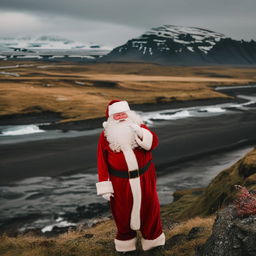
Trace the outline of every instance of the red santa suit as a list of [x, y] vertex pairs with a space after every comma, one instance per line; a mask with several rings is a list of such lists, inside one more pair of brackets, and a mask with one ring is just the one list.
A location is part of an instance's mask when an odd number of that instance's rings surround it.
[[[110, 200], [111, 211], [117, 227], [117, 232], [115, 240], [114, 239], [116, 251], [132, 251], [136, 249], [136, 230], [140, 230], [142, 235], [141, 241], [143, 250], [148, 250], [154, 247], [165, 244], [165, 236], [162, 230], [162, 226], [160, 216], [160, 207], [156, 187], [156, 172], [154, 163], [152, 161], [152, 155], [151, 151], [158, 145], [158, 138], [156, 134], [148, 128], [145, 124], [141, 123], [140, 125], [143, 134], [142, 138], [136, 137], [137, 146], [133, 148], [129, 147], [122, 148], [119, 152], [113, 151], [111, 148], [104, 131], [100, 135], [97, 152], [98, 162], [98, 183], [96, 183], [97, 191], [98, 196], [108, 193], [113, 193], [114, 195]], [[136, 170], [145, 166], [146, 164], [150, 164], [146, 171], [138, 177], [132, 177], [128, 178], [118, 177], [109, 173], [109, 169], [114, 169], [123, 172], [128, 172]], [[120, 112], [125, 110], [129, 110], [128, 103], [123, 101], [113, 101], [108, 106], [114, 105], [112, 112]]]

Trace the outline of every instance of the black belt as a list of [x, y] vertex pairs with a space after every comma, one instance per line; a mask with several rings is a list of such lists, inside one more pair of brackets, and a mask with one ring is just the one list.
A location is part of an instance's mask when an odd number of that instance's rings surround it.
[[109, 167], [109, 169], [108, 169], [110, 174], [114, 176], [116, 176], [122, 178], [134, 178], [138, 177], [147, 171], [151, 163], [151, 159], [148, 163], [141, 168], [136, 170], [130, 171], [119, 171]]

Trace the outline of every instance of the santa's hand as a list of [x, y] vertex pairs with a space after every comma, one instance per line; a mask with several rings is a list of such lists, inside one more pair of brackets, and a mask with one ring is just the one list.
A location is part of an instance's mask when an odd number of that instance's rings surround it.
[[110, 201], [110, 197], [114, 197], [113, 193], [106, 193], [101, 196], [108, 201]]
[[130, 127], [135, 131], [137, 135], [141, 138], [143, 137], [143, 133], [142, 129], [139, 125], [135, 124], [130, 124]]

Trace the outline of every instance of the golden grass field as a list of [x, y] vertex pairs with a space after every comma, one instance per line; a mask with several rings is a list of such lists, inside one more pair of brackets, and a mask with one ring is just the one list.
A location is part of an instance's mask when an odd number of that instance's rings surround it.
[[256, 68], [235, 67], [223, 66], [190, 67], [176, 66], [162, 66], [153, 64], [133, 63], [109, 63], [87, 64], [62, 62], [58, 63], [42, 61], [2, 61], [0, 64], [0, 116], [12, 114], [38, 112], [50, 110], [61, 114], [62, 118], [61, 122], [90, 119], [104, 116], [106, 107], [109, 101], [113, 99], [119, 99], [126, 100], [131, 104], [154, 103], [176, 101], [183, 101], [200, 99], [221, 98], [228, 98], [229, 96], [213, 90], [211, 86], [233, 85], [235, 84], [244, 85], [256, 82]]

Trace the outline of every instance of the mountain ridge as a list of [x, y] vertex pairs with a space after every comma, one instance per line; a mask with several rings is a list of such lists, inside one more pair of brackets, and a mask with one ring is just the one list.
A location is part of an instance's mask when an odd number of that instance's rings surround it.
[[153, 28], [136, 38], [128, 40], [125, 44], [115, 48], [109, 53], [101, 58], [99, 61], [128, 62], [148, 62], [167, 65], [201, 65], [224, 64], [251, 65], [256, 65], [256, 43], [254, 40], [248, 41], [240, 40], [235, 40], [224, 35], [207, 29], [202, 28], [168, 25], [164, 25], [159, 27]]

